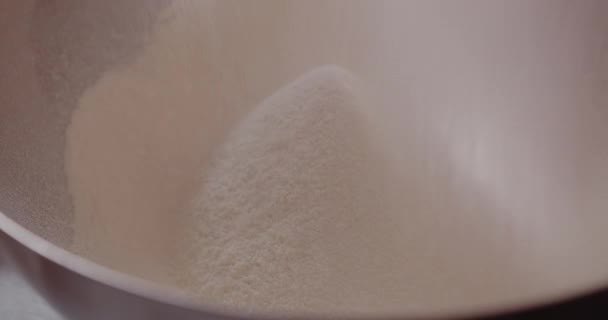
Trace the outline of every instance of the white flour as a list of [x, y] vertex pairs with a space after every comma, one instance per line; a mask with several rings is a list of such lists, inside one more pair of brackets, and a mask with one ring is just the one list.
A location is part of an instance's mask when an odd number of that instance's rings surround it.
[[[336, 67], [322, 67], [307, 74], [280, 90], [257, 107], [235, 130], [219, 152], [192, 209], [191, 216], [186, 225], [193, 228], [185, 239], [183, 285], [206, 301], [248, 308], [315, 310], [336, 309], [353, 310], [351, 303], [378, 303], [382, 297], [379, 290], [389, 284], [385, 279], [399, 271], [391, 270], [383, 275], [374, 275], [376, 282], [367, 287], [352, 282], [366, 283], [365, 276], [359, 270], [372, 271], [372, 264], [390, 265], [395, 249], [390, 237], [397, 235], [395, 217], [387, 213], [386, 164], [368, 119], [369, 106], [354, 88], [356, 82], [348, 73]], [[353, 293], [366, 299], [358, 302]], [[345, 290], [352, 285], [356, 292]]]

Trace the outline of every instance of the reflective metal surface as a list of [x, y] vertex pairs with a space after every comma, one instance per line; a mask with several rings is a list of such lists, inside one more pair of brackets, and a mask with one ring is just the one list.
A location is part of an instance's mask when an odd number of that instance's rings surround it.
[[[554, 282], [566, 275], [572, 279], [548, 292], [539, 292], [534, 298], [457, 313], [464, 315], [513, 310], [551, 302], [608, 287], [608, 255], [606, 251], [608, 219], [608, 3], [600, 0], [568, 1], [564, 0], [354, 1], [208, 1], [152, 0], [101, 1], [89, 0], [16, 1], [0, 0], [0, 205], [3, 252], [47, 299], [72, 319], [220, 319], [231, 310], [212, 310], [194, 303], [173, 292], [96, 265], [60, 248], [70, 245], [72, 209], [64, 171], [65, 130], [83, 92], [111, 69], [132, 63], [154, 38], [155, 27], [194, 10], [203, 10], [216, 21], [212, 65], [218, 65], [225, 82], [237, 84], [243, 93], [233, 100], [247, 105], [259, 100], [283, 82], [316, 65], [334, 62], [356, 71], [375, 85], [388, 102], [386, 109], [393, 114], [396, 140], [404, 146], [398, 156], [422, 165], [415, 177], [432, 205], [441, 207], [440, 199], [453, 206], [488, 208], [497, 224], [506, 226], [497, 233], [479, 229], [479, 248], [496, 241], [497, 255], [510, 254], [515, 266], [542, 265], [544, 260], [552, 263], [530, 274]], [[468, 230], [455, 218], [441, 226], [463, 234]], [[442, 233], [444, 229], [421, 225], [419, 229]], [[438, 311], [428, 315], [448, 317], [454, 314]], [[459, 258], [469, 264], [466, 251]]]

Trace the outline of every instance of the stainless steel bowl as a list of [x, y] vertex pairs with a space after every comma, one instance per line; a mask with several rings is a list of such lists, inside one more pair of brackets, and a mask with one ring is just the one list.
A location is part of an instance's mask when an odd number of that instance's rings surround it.
[[[263, 0], [244, 2], [225, 0], [223, 14], [227, 55], [233, 55], [234, 61], [245, 58], [233, 52], [246, 52], [248, 61], [224, 67], [246, 81], [248, 102], [261, 98], [271, 88], [308, 67], [324, 63], [339, 63], [361, 72], [392, 93], [397, 105], [417, 106], [394, 110], [417, 119], [412, 132], [420, 138], [422, 149], [440, 147], [445, 159], [428, 158], [429, 166], [448, 160], [468, 184], [491, 193], [494, 204], [509, 207], [512, 214], [526, 221], [533, 211], [551, 211], [555, 220], [571, 221], [570, 229], [558, 231], [556, 238], [567, 233], [576, 243], [564, 241], [562, 261], [570, 261], [579, 271], [571, 285], [531, 300], [465, 311], [438, 311], [431, 314], [397, 314], [390, 317], [461, 317], [519, 312], [530, 315], [588, 312], [608, 302], [601, 288], [608, 288], [608, 253], [600, 235], [608, 225], [608, 96], [608, 10], [606, 1], [525, 0], [400, 1], [285, 1]], [[281, 318], [295, 316], [248, 314], [197, 304], [175, 292], [98, 265], [66, 250], [72, 238], [71, 224], [73, 213], [64, 170], [65, 131], [81, 94], [108, 70], [132, 62], [151, 39], [154, 27], [169, 18], [162, 11], [180, 1], [183, 13], [196, 6], [194, 2], [182, 0], [136, 0], [114, 1], [78, 0], [0, 0], [0, 226], [5, 268], [11, 262], [48, 301], [72, 319], [202, 319]], [[273, 32], [273, 43], [262, 47], [248, 39], [254, 32]], [[539, 227], [530, 219], [523, 227], [528, 234], [552, 231], [552, 226]], [[285, 38], [283, 29], [300, 30], [311, 37]], [[305, 318], [337, 318], [313, 313]]]

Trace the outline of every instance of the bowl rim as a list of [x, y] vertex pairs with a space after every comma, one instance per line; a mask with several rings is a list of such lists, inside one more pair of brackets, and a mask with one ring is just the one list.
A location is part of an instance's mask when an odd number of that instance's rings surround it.
[[412, 319], [486, 319], [537, 311], [583, 300], [598, 293], [607, 293], [608, 283], [578, 288], [559, 293], [550, 294], [517, 303], [492, 305], [485, 308], [473, 308], [458, 310], [444, 310], [440, 312], [421, 312], [385, 313], [373, 312], [362, 314], [347, 314], [337, 313], [332, 315], [317, 313], [293, 313], [281, 314], [274, 312], [249, 311], [198, 302], [175, 289], [111, 269], [67, 250], [39, 236], [21, 225], [0, 211], [0, 230], [27, 249], [69, 271], [93, 281], [99, 284], [107, 286], [147, 300], [154, 303], [169, 305], [178, 308], [183, 308], [197, 313], [235, 319], [313, 319], [317, 320], [342, 319]]

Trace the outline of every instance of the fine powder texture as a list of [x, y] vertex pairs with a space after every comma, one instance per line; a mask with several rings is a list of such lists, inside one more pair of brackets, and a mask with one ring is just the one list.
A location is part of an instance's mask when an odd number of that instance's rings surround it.
[[[397, 221], [387, 213], [386, 163], [368, 116], [369, 107], [354, 78], [347, 72], [337, 67], [328, 66], [315, 69], [269, 97], [238, 125], [218, 153], [186, 218], [186, 228], [192, 227], [184, 238], [180, 286], [199, 296], [202, 301], [250, 309], [311, 311], [342, 309], [346, 311], [381, 305], [384, 290], [390, 292], [391, 278], [400, 268], [387, 271], [383, 268], [397, 267], [391, 261], [399, 256], [393, 237], [398, 236]], [[374, 263], [383, 267], [374, 269]]]

